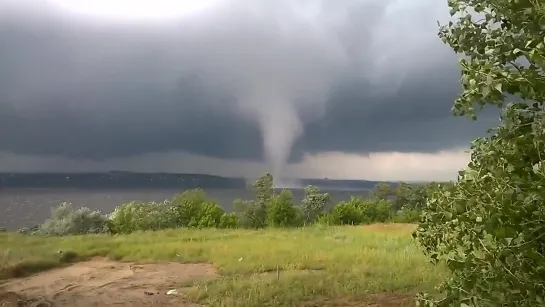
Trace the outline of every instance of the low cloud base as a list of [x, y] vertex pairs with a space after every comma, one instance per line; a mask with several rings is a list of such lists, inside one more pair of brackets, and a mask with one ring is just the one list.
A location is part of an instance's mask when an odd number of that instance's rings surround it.
[[[407, 153], [393, 152], [376, 152], [365, 155], [359, 154], [350, 154], [339, 152], [325, 152], [317, 154], [306, 154], [300, 163], [287, 165], [282, 172], [283, 177], [292, 178], [311, 178], [352, 179], [386, 181], [443, 181], [456, 179], [458, 171], [464, 168], [469, 160], [469, 153], [462, 149], [453, 149], [430, 153], [411, 152]], [[195, 173], [235, 177], [254, 178], [265, 172], [270, 171], [270, 167], [264, 163], [206, 157], [179, 152], [154, 153], [123, 158], [107, 159], [98, 161], [79, 159], [71, 159], [60, 156], [51, 155], [47, 156], [20, 155], [7, 152], [0, 152], [0, 172], [104, 172], [115, 170], [142, 172]]]

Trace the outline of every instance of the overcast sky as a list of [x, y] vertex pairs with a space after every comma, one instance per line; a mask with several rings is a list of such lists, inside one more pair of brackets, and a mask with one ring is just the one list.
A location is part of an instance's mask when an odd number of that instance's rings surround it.
[[0, 171], [97, 171], [118, 170], [207, 173], [220, 175], [253, 177], [267, 170], [283, 176], [395, 180], [436, 180], [455, 179], [458, 170], [466, 165], [469, 142], [497, 123], [497, 112], [486, 112], [475, 122], [451, 115], [450, 109], [459, 89], [459, 70], [455, 54], [439, 40], [437, 21], [448, 20], [447, 0], [210, 0], [199, 2], [184, 0], [96, 0], [96, 7], [85, 7], [83, 0], [0, 0]]

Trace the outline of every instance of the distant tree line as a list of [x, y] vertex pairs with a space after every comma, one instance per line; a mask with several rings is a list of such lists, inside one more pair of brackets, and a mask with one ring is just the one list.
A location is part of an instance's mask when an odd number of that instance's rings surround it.
[[131, 202], [118, 206], [111, 215], [85, 208], [74, 209], [70, 204], [64, 203], [52, 210], [51, 218], [33, 229], [24, 229], [20, 232], [47, 235], [65, 235], [95, 233], [130, 233], [136, 231], [158, 230], [162, 229], [187, 227], [196, 228], [248, 228], [255, 229], [269, 227], [301, 227], [315, 224], [338, 225], [354, 225], [381, 222], [395, 222], [410, 223], [417, 222], [426, 200], [425, 194], [432, 184], [416, 185], [401, 183], [397, 185], [379, 184], [373, 189], [370, 198], [352, 197], [333, 206], [330, 194], [321, 192], [318, 187], [310, 185], [304, 189], [304, 197], [300, 203], [295, 204], [290, 190], [284, 189], [275, 194], [272, 175], [266, 174], [253, 183], [254, 199], [245, 200], [239, 199], [234, 201], [235, 212], [227, 214], [215, 200], [209, 199], [203, 189], [189, 190], [160, 202]]

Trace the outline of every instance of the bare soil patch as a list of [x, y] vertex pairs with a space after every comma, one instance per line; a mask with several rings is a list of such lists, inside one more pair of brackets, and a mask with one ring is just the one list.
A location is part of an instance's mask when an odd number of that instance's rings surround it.
[[[77, 263], [68, 267], [50, 270], [33, 276], [8, 281], [0, 285], [0, 307], [73, 307], [118, 306], [136, 307], [151, 306], [198, 306], [185, 300], [180, 285], [217, 277], [216, 271], [211, 264], [187, 264], [173, 263], [149, 264], [121, 263], [102, 258], [97, 258], [90, 261]], [[178, 293], [167, 295], [168, 290], [176, 289]]]

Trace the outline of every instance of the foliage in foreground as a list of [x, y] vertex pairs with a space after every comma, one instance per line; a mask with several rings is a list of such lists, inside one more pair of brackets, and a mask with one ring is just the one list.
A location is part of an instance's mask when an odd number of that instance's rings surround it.
[[466, 170], [461, 173], [459, 180], [453, 188], [436, 190], [428, 199], [428, 208], [415, 235], [425, 248], [428, 255], [435, 261], [445, 261], [454, 275], [443, 287], [448, 296], [442, 303], [442, 307], [462, 303], [474, 306], [498, 306], [506, 303], [515, 306], [536, 306], [544, 304], [545, 292], [545, 209], [545, 191], [545, 164], [541, 157], [545, 152], [545, 112], [539, 107], [518, 104], [509, 106], [502, 117], [502, 124], [490, 137], [476, 140], [472, 147], [472, 158]]
[[436, 189], [429, 197], [427, 207], [415, 236], [422, 243], [432, 260], [446, 262], [453, 275], [441, 288], [446, 294], [446, 299], [435, 301], [423, 295], [419, 303], [431, 306], [543, 306], [545, 302], [545, 156], [545, 113], [543, 109], [545, 98], [545, 7], [537, 1], [465, 0], [450, 0], [451, 15], [458, 14], [458, 21], [441, 28], [440, 37], [457, 52], [464, 55], [461, 61], [463, 93], [454, 105], [454, 113], [475, 118], [474, 105], [492, 104], [503, 106], [507, 94], [521, 98], [523, 102], [509, 105], [503, 109], [500, 127], [491, 131], [491, 136], [474, 141], [472, 145], [471, 161], [453, 187]]

